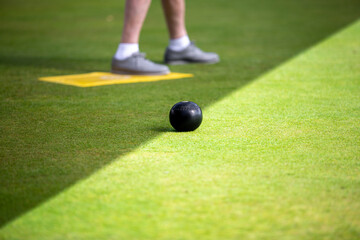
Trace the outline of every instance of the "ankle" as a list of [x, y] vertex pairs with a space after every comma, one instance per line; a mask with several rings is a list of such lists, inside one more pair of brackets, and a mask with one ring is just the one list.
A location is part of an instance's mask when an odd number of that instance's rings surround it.
[[115, 59], [119, 60], [123, 60], [129, 57], [135, 53], [139, 52], [139, 44], [137, 43], [120, 43], [116, 52], [114, 56]]
[[174, 39], [170, 39], [169, 42], [168, 48], [173, 51], [177, 51], [178, 52], [182, 51], [187, 48], [190, 44], [191, 43], [189, 38], [188, 35], [185, 35], [185, 36], [178, 38]]

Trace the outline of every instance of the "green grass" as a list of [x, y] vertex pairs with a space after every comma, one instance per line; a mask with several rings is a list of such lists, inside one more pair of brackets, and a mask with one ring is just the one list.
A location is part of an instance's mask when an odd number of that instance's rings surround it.
[[359, 149], [360, 125], [360, 83], [359, 56], [360, 22], [327, 41], [257, 79], [252, 83], [204, 110], [205, 122], [198, 131], [187, 133], [167, 132], [148, 142], [79, 183], [3, 229], [4, 239], [204, 239], [357, 239], [360, 233]]
[[[172, 71], [193, 72], [196, 78], [161, 82], [110, 86], [83, 89], [35, 81], [38, 77], [108, 70], [110, 60], [120, 37], [122, 6], [116, 1], [78, 1], [69, 3], [61, 1], [2, 1], [0, 11], [0, 132], [0, 224], [4, 226], [0, 233], [3, 239], [235, 239], [277, 239], [355, 239], [359, 234], [359, 79], [359, 24], [264, 76], [267, 72], [359, 18], [359, 4], [355, 1], [263, 1], [188, 1], [188, 26], [190, 35], [204, 49], [218, 52], [223, 60], [220, 64], [211, 66], [194, 65], [173, 67]], [[172, 133], [167, 118], [170, 107], [180, 100], [193, 100], [204, 108], [204, 123], [196, 132], [184, 134]], [[159, 3], [154, 1], [142, 34], [141, 47], [153, 59], [160, 62], [167, 36]], [[114, 22], [105, 21], [109, 15], [114, 16]]]

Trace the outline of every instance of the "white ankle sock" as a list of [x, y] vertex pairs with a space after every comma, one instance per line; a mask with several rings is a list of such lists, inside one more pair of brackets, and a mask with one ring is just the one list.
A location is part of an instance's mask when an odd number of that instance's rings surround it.
[[129, 57], [134, 53], [139, 52], [139, 44], [137, 43], [120, 43], [116, 52], [114, 56], [115, 58], [119, 60], [123, 60]]
[[190, 40], [188, 36], [189, 35], [185, 35], [185, 36], [175, 39], [171, 39], [169, 40], [169, 44], [168, 48], [173, 51], [178, 51], [178, 52], [183, 50], [189, 46], [190, 44]]

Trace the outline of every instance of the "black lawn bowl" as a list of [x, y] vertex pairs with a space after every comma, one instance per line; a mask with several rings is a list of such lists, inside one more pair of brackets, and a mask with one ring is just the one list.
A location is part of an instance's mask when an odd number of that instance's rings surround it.
[[196, 103], [188, 101], [182, 101], [184, 102], [179, 102], [177, 103], [171, 108], [169, 116], [171, 125], [178, 131], [183, 132], [188, 131], [192, 131], [198, 128], [200, 125], [202, 121], [202, 113], [201, 109]]

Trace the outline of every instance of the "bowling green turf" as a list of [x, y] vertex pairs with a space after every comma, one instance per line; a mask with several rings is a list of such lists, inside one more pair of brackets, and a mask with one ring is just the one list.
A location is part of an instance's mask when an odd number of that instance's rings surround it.
[[[120, 37], [123, 3], [116, 1], [35, 1], [13, 0], [1, 1], [0, 20], [0, 239], [280, 239], [357, 239], [360, 234], [360, 64], [360, 4], [356, 0], [254, 1], [187, 1], [187, 19], [189, 35], [204, 49], [219, 52], [222, 62], [216, 65], [196, 65], [171, 67], [172, 71], [194, 73], [194, 78], [156, 82], [81, 88], [37, 81], [38, 77], [101, 71], [108, 71], [110, 60]], [[141, 36], [141, 50], [147, 52], [150, 59], [160, 61], [168, 40], [159, 2], [154, 1]], [[203, 107], [204, 119], [202, 126], [193, 133], [175, 133], [168, 122], [168, 112], [172, 105], [180, 100], [191, 100]]]

